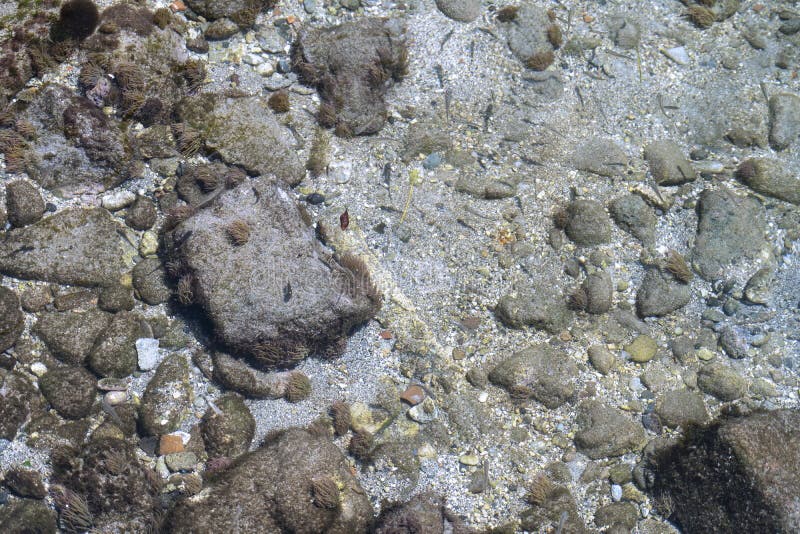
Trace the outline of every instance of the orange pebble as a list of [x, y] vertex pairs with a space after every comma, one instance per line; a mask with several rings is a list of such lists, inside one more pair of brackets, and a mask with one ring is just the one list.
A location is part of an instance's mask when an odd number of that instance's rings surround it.
[[172, 434], [168, 434], [166, 435], [162, 435], [159, 442], [159, 455], [163, 455], [181, 452], [185, 451], [182, 439], [180, 435]]
[[591, 23], [594, 19], [594, 17], [588, 14], [584, 14], [583, 17], [583, 21], [587, 23]]
[[172, 12], [182, 12], [186, 10], [186, 6], [184, 2], [181, 0], [174, 0], [169, 6]]

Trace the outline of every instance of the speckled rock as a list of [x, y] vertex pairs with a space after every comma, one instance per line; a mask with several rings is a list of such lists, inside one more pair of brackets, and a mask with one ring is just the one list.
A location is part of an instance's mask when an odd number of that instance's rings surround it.
[[595, 200], [578, 199], [571, 202], [567, 208], [568, 218], [565, 230], [568, 237], [578, 245], [587, 246], [593, 246], [609, 242], [611, 238], [611, 220], [603, 205]]
[[135, 371], [137, 363], [136, 339], [143, 337], [148, 337], [149, 332], [145, 322], [136, 314], [131, 312], [119, 312], [113, 316], [109, 325], [98, 338], [88, 358], [89, 368], [101, 377], [122, 378], [129, 375]]
[[610, 139], [598, 137], [590, 137], [580, 142], [578, 146], [572, 155], [571, 160], [576, 169], [607, 177], [622, 176], [626, 169], [628, 159], [623, 149], [618, 143]]
[[650, 245], [654, 243], [655, 237], [655, 228], [657, 219], [653, 209], [638, 195], [628, 194], [613, 201], [609, 207], [610, 212], [612, 217], [618, 226], [638, 239], [645, 245]]
[[33, 332], [44, 342], [53, 355], [65, 363], [75, 365], [82, 364], [88, 356], [97, 338], [110, 325], [111, 315], [98, 310], [89, 310], [85, 312], [72, 311], [62, 312], [46, 312], [41, 315], [33, 328]]
[[24, 318], [20, 308], [20, 304], [19, 299], [14, 291], [4, 286], [0, 286], [0, 353], [13, 346], [19, 338], [24, 328]]
[[[192, 286], [191, 297], [208, 318], [220, 343], [238, 355], [246, 356], [253, 365], [263, 368], [290, 367], [310, 353], [326, 350], [348, 333], [350, 328], [369, 319], [380, 306], [380, 297], [371, 282], [365, 265], [355, 257], [333, 258], [315, 237], [313, 229], [306, 225], [292, 196], [283, 186], [265, 179], [256, 179], [221, 194], [212, 205], [183, 222], [166, 238], [173, 257], [191, 277], [180, 279]], [[247, 238], [237, 245], [232, 239], [231, 224], [242, 226], [247, 230]], [[248, 299], [241, 299], [242, 288], [247, 288]]]
[[617, 359], [613, 353], [603, 345], [592, 345], [588, 350], [589, 360], [594, 368], [602, 374], [607, 374], [617, 366]]
[[126, 224], [133, 229], [142, 231], [150, 229], [155, 223], [157, 218], [157, 214], [154, 202], [146, 196], [138, 195], [133, 203], [128, 209], [125, 219]]
[[700, 425], [705, 423], [710, 419], [703, 400], [703, 395], [684, 389], [674, 390], [661, 394], [656, 401], [655, 411], [662, 423], [671, 428], [675, 428], [679, 426], [685, 428], [689, 425]]
[[201, 493], [189, 499], [179, 502], [167, 519], [168, 530], [174, 534], [192, 533], [201, 530], [225, 532], [237, 528], [244, 532], [258, 532], [268, 534], [279, 534], [283, 532], [325, 532], [329, 534], [347, 534], [366, 531], [373, 517], [371, 504], [350, 470], [347, 460], [329, 438], [294, 428], [271, 434], [260, 448], [241, 457], [234, 466], [223, 473]]
[[97, 208], [80, 209], [76, 208], [67, 208], [32, 225], [9, 231], [0, 243], [0, 272], [14, 277], [83, 286], [106, 285], [117, 281], [126, 268], [124, 257], [126, 251], [122, 228], [106, 210]]
[[511, 328], [522, 328], [526, 326], [531, 326], [552, 333], [557, 333], [567, 328], [573, 316], [566, 303], [566, 299], [559, 293], [558, 288], [546, 285], [543, 279], [535, 288], [505, 295], [499, 301], [495, 308], [495, 313], [502, 323]]
[[[295, 139], [289, 129], [279, 123], [265, 102], [259, 97], [230, 98], [213, 94], [205, 94], [184, 100], [178, 110], [179, 116], [194, 129], [203, 133], [206, 148], [218, 154], [222, 160], [232, 165], [237, 165], [256, 175], [274, 175], [289, 185], [296, 185], [305, 175], [304, 165], [295, 149]], [[259, 131], [259, 135], [251, 134]]]
[[587, 400], [580, 405], [577, 420], [578, 429], [574, 439], [577, 449], [592, 459], [596, 459], [622, 455], [628, 452], [640, 449], [646, 442], [645, 434], [641, 425], [635, 423], [619, 410], [596, 400]]
[[657, 503], [669, 503], [671, 512], [669, 519], [685, 532], [794, 532], [800, 529], [800, 514], [797, 497], [800, 493], [800, 472], [795, 468], [800, 458], [800, 413], [796, 410], [782, 410], [771, 412], [760, 412], [749, 416], [721, 421], [702, 431], [694, 433], [688, 441], [663, 453], [654, 472], [657, 474], [653, 491]]
[[660, 140], [647, 145], [644, 149], [644, 157], [648, 164], [650, 172], [658, 185], [678, 185], [695, 180], [696, 173], [680, 147], [675, 142], [668, 140]]
[[632, 361], [638, 363], [645, 363], [651, 360], [655, 357], [658, 347], [657, 342], [651, 337], [647, 335], [638, 335], [633, 341], [624, 347], [625, 351], [629, 354]]
[[689, 285], [678, 282], [671, 275], [656, 268], [649, 268], [645, 274], [636, 296], [636, 306], [638, 317], [659, 317], [667, 315], [681, 308], [689, 303], [691, 299], [691, 289]]
[[33, 223], [41, 219], [45, 211], [45, 203], [38, 189], [28, 182], [23, 180], [6, 183], [6, 200], [8, 221], [15, 227], [22, 227]]
[[414, 525], [414, 532], [429, 534], [473, 534], [478, 532], [468, 527], [454, 514], [446, 508], [445, 499], [430, 493], [424, 493], [414, 497], [405, 503], [390, 505], [382, 509], [373, 530], [374, 534], [392, 534], [409, 531], [408, 525]]
[[711, 363], [704, 366], [699, 370], [697, 379], [699, 388], [706, 393], [711, 395], [723, 401], [732, 401], [741, 398], [746, 394], [748, 389], [746, 380], [730, 367], [721, 363]]
[[792, 93], [779, 93], [771, 96], [768, 103], [769, 107], [769, 141], [772, 148], [779, 151], [788, 148], [791, 144], [795, 142], [800, 134], [800, 96]]
[[210, 458], [222, 456], [233, 458], [248, 451], [255, 432], [255, 420], [240, 396], [235, 394], [227, 394], [213, 402], [223, 412], [219, 414], [211, 408], [206, 411], [201, 422], [201, 431], [206, 450]]
[[620, 531], [628, 533], [636, 526], [639, 515], [637, 507], [633, 503], [625, 502], [612, 503], [599, 507], [595, 513], [594, 520], [596, 526], [600, 528], [609, 527], [608, 532], [616, 532], [615, 528], [623, 527]]
[[121, 285], [113, 285], [102, 288], [98, 300], [98, 306], [101, 310], [113, 313], [121, 311], [130, 311], [134, 308], [135, 304], [134, 298], [132, 290]]
[[585, 309], [588, 313], [595, 314], [602, 314], [607, 312], [611, 309], [614, 286], [610, 274], [606, 271], [598, 270], [588, 275], [582, 284], [582, 288], [586, 296], [586, 305]]
[[784, 163], [772, 158], [750, 158], [741, 163], [736, 172], [736, 177], [743, 183], [755, 191], [759, 193], [783, 200], [797, 205], [800, 204], [800, 177]]
[[135, 292], [135, 296], [144, 302], [151, 305], [157, 305], [168, 301], [172, 294], [172, 290], [168, 287], [166, 274], [161, 262], [158, 258], [146, 258], [136, 264], [132, 273], [133, 285]]
[[440, 12], [449, 18], [461, 22], [472, 22], [481, 14], [482, 6], [480, 0], [436, 0], [436, 4]]
[[572, 380], [578, 373], [577, 367], [567, 355], [548, 345], [536, 345], [523, 350], [502, 361], [489, 374], [489, 381], [505, 388], [515, 398], [532, 398], [549, 408], [554, 409], [566, 402], [574, 394], [574, 386]]
[[768, 246], [764, 236], [766, 228], [764, 209], [755, 199], [738, 196], [724, 186], [714, 190], [706, 189], [701, 193], [698, 206], [699, 222], [691, 261], [695, 271], [707, 280], [715, 280], [724, 276], [725, 270], [732, 263], [741, 258], [753, 258]]
[[84, 417], [90, 412], [96, 396], [96, 378], [82, 367], [73, 367], [65, 366], [51, 369], [39, 379], [39, 387], [46, 399], [61, 416], [71, 419], [78, 419]]
[[165, 359], [158, 367], [153, 377], [148, 384], [142, 397], [142, 402], [139, 408], [139, 423], [142, 433], [146, 435], [162, 435], [175, 431], [178, 427], [190, 408], [193, 398], [192, 388], [189, 382], [189, 369], [188, 362], [185, 356], [181, 354], [173, 354]]
[[748, 345], [738, 327], [725, 326], [720, 332], [718, 340], [719, 345], [730, 358], [737, 359], [742, 359], [748, 357]]

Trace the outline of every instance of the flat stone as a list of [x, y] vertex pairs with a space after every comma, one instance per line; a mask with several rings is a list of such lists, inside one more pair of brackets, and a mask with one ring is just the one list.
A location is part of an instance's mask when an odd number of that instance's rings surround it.
[[709, 417], [702, 395], [685, 389], [668, 391], [660, 395], [656, 402], [655, 411], [658, 415], [659, 419], [667, 426], [671, 428], [682, 427], [685, 429], [689, 424], [699, 425], [708, 421]]
[[769, 112], [769, 142], [773, 149], [780, 151], [785, 149], [795, 142], [800, 134], [800, 96], [792, 93], [779, 93], [770, 97], [768, 102]]
[[580, 142], [571, 157], [572, 163], [576, 169], [607, 177], [620, 176], [626, 171], [628, 158], [622, 147], [616, 142], [610, 139], [598, 137], [590, 137]]
[[0, 244], [0, 273], [19, 278], [39, 280], [79, 286], [94, 286], [109, 285], [116, 282], [128, 267], [125, 258], [130, 249], [125, 244], [123, 227], [105, 210], [97, 208], [82, 209], [68, 208], [32, 225], [8, 231]]
[[742, 397], [746, 394], [748, 389], [746, 380], [729, 366], [721, 363], [711, 363], [704, 366], [699, 370], [697, 380], [699, 389], [723, 401], [727, 402], [736, 400]]
[[790, 166], [776, 159], [770, 158], [750, 158], [741, 163], [737, 170], [736, 177], [743, 183], [756, 192], [795, 204], [800, 206], [800, 177]]
[[44, 342], [53, 355], [65, 363], [72, 364], [82, 364], [87, 358], [100, 334], [107, 328], [111, 320], [111, 315], [105, 312], [97, 310], [89, 310], [84, 312], [71, 311], [63, 312], [46, 312], [41, 315], [33, 328], [33, 332]]
[[632, 421], [622, 411], [595, 400], [587, 400], [580, 405], [577, 421], [579, 429], [576, 433], [574, 439], [577, 449], [592, 459], [596, 459], [622, 455], [640, 448], [645, 444], [646, 438], [642, 426]]
[[182, 452], [184, 451], [184, 443], [181, 435], [177, 434], [165, 434], [160, 437], [158, 447], [158, 454], [163, 456]]
[[644, 157], [647, 162], [652, 175], [658, 185], [678, 185], [695, 180], [696, 174], [680, 147], [674, 142], [670, 140], [660, 140], [647, 145], [644, 149]]
[[198, 462], [197, 456], [193, 452], [185, 451], [183, 452], [178, 452], [167, 454], [165, 457], [165, 463], [171, 472], [183, 472], [195, 470]]
[[159, 343], [158, 339], [148, 338], [138, 338], [135, 344], [137, 352], [139, 369], [146, 371], [153, 369], [159, 364], [162, 358], [162, 354], [159, 350]]
[[401, 400], [402, 400], [413, 406], [414, 406], [422, 402], [425, 398], [425, 392], [420, 386], [416, 385], [410, 385], [400, 396]]
[[535, 345], [523, 350], [500, 362], [489, 374], [489, 379], [492, 383], [506, 388], [514, 398], [533, 398], [552, 410], [559, 407], [569, 399], [574, 392], [573, 377], [578, 375], [578, 368], [567, 355], [547, 345]]

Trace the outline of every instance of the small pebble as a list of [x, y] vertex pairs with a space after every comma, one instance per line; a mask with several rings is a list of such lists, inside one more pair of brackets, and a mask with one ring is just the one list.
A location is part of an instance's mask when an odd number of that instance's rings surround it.
[[682, 65], [688, 64], [690, 60], [689, 56], [685, 48], [681, 46], [677, 47], [671, 48], [662, 51], [667, 57], [676, 63]]
[[106, 403], [112, 406], [120, 405], [127, 401], [127, 392], [123, 391], [110, 391], [105, 394], [104, 398]]
[[479, 402], [484, 403], [487, 401], [488, 397], [488, 392], [484, 391], [480, 393], [478, 397]]
[[184, 451], [184, 443], [181, 435], [173, 433], [161, 436], [158, 450], [160, 455], [165, 455], [182, 452]]
[[611, 494], [613, 501], [618, 502], [622, 499], [623, 491], [622, 487], [621, 486], [617, 484], [613, 484], [611, 487]]
[[415, 406], [422, 402], [425, 398], [425, 392], [420, 386], [416, 385], [410, 385], [400, 396], [401, 400], [402, 400], [413, 406]]
[[459, 456], [459, 462], [463, 465], [471, 466], [475, 466], [479, 464], [479, 456], [472, 454], [467, 454]]
[[102, 207], [110, 211], [116, 211], [128, 206], [133, 203], [137, 196], [132, 191], [123, 190], [104, 195], [101, 200]]
[[31, 372], [38, 377], [43, 376], [47, 371], [46, 365], [41, 362], [34, 362], [30, 367]]
[[152, 338], [140, 338], [136, 340], [136, 346], [138, 357], [138, 364], [140, 369], [145, 371], [153, 369], [158, 365], [162, 358], [162, 356], [159, 350], [159, 340]]

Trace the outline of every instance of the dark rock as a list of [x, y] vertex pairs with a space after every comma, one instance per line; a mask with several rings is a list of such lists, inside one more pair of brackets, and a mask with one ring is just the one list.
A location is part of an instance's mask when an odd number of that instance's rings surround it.
[[612, 217], [618, 226], [638, 239], [645, 245], [650, 245], [654, 243], [655, 239], [655, 228], [657, 221], [656, 215], [653, 210], [639, 195], [629, 194], [613, 201], [609, 207]]
[[0, 353], [14, 346], [22, 333], [24, 329], [24, 318], [20, 308], [20, 304], [19, 299], [14, 291], [4, 286], [0, 286]]
[[235, 394], [228, 394], [213, 402], [222, 413], [218, 413], [211, 408], [206, 411], [200, 425], [206, 451], [210, 457], [216, 457], [223, 456], [233, 458], [248, 451], [255, 432], [255, 421], [250, 411], [243, 401], [241, 397]]
[[27, 181], [22, 180], [6, 183], [6, 200], [8, 221], [15, 227], [20, 227], [29, 225], [41, 219], [45, 211], [45, 204], [41, 195], [37, 189]]
[[588, 532], [580, 515], [574, 498], [566, 487], [554, 484], [545, 476], [536, 480], [543, 480], [541, 489], [537, 490], [536, 495], [531, 491], [528, 500], [533, 502], [534, 506], [522, 512], [520, 516], [519, 529], [525, 532], [548, 531], [557, 531], [560, 527], [563, 533], [584, 534]]
[[47, 306], [53, 302], [53, 295], [50, 287], [43, 285], [35, 285], [25, 289], [22, 293], [20, 297], [22, 308], [25, 312], [35, 313], [43, 311]]
[[3, 481], [4, 485], [17, 495], [37, 499], [44, 499], [47, 494], [41, 475], [38, 471], [17, 467], [9, 470], [5, 475]]
[[168, 301], [172, 294], [171, 290], [167, 285], [167, 280], [165, 271], [159, 259], [155, 258], [147, 258], [137, 263], [132, 272], [133, 285], [137, 298], [150, 305], [157, 305]]
[[690, 163], [685, 157], [681, 148], [674, 141], [662, 140], [651, 143], [644, 148], [644, 157], [647, 162], [652, 175], [658, 185], [678, 185], [695, 180], [696, 174]]
[[36, 391], [27, 378], [20, 374], [0, 368], [0, 387], [2, 402], [0, 402], [0, 439], [13, 440], [21, 426], [28, 420], [29, 416], [39, 408], [41, 401]]
[[69, 208], [27, 227], [8, 231], [0, 243], [0, 272], [19, 278], [40, 280], [68, 285], [93, 286], [108, 285], [118, 280], [126, 268], [124, 257], [125, 251], [122, 228], [106, 210], [95, 208], [85, 209]]
[[[221, 194], [210, 208], [204, 209], [182, 223], [168, 237], [168, 250], [190, 276], [191, 297], [209, 318], [219, 342], [263, 368], [291, 366], [311, 352], [326, 349], [346, 335], [350, 328], [369, 319], [379, 307], [380, 297], [370, 280], [365, 265], [355, 257], [332, 258], [324, 249], [304, 221], [296, 203], [284, 187], [260, 178]], [[238, 245], [233, 242], [229, 229], [232, 222], [249, 229], [247, 241]], [[241, 290], [247, 287], [248, 299], [241, 299]], [[183, 277], [178, 284], [180, 289], [187, 279]]]
[[130, 289], [119, 285], [105, 287], [101, 290], [98, 301], [98, 307], [102, 310], [114, 313], [121, 311], [129, 311], [133, 309], [135, 304], [133, 293]]
[[157, 214], [154, 202], [150, 199], [141, 195], [137, 195], [135, 201], [128, 209], [125, 220], [126, 224], [130, 227], [136, 230], [148, 230], [156, 223]]
[[96, 396], [96, 378], [82, 367], [71, 367], [65, 366], [50, 369], [39, 379], [39, 387], [46, 399], [61, 416], [71, 419], [78, 419], [84, 417], [90, 412]]
[[557, 408], [570, 399], [574, 392], [573, 378], [578, 374], [577, 367], [567, 355], [548, 345], [536, 345], [523, 350], [504, 360], [489, 373], [489, 381], [507, 389], [513, 398], [532, 398], [551, 409]]
[[582, 141], [571, 157], [572, 163], [576, 169], [607, 177], [620, 176], [625, 172], [628, 159], [622, 147], [613, 140], [599, 137], [591, 137]]
[[244, 359], [236, 358], [217, 350], [212, 356], [214, 365], [213, 374], [214, 378], [226, 388], [237, 392], [248, 398], [266, 399], [275, 399], [288, 396], [290, 383], [294, 372], [264, 372], [252, 367]]
[[574, 439], [577, 449], [592, 459], [596, 459], [622, 455], [626, 453], [640, 449], [646, 442], [645, 433], [641, 426], [631, 420], [622, 411], [595, 400], [586, 400], [579, 406], [579, 413], [576, 421], [579, 429], [576, 433]]
[[65, 363], [75, 365], [80, 365], [85, 361], [99, 335], [107, 328], [111, 320], [111, 315], [97, 310], [90, 310], [85, 312], [51, 312], [42, 314], [33, 328], [33, 332], [44, 342], [53, 355]]
[[131, 312], [120, 312], [114, 315], [109, 325], [98, 338], [88, 358], [88, 364], [92, 371], [102, 377], [124, 378], [136, 370], [138, 356], [135, 344], [136, 340], [141, 337], [149, 337], [146, 324], [139, 316]]
[[698, 387], [704, 392], [717, 398], [722, 401], [731, 401], [736, 400], [746, 395], [748, 389], [746, 380], [728, 366], [721, 363], [711, 363], [702, 367], [698, 372], [697, 379]]
[[727, 355], [734, 359], [742, 359], [748, 357], [748, 348], [746, 340], [741, 335], [736, 327], [726, 327], [721, 330], [718, 341], [720, 346]]
[[[207, 149], [218, 154], [221, 159], [230, 164], [240, 166], [250, 173], [258, 175], [273, 175], [291, 185], [296, 185], [305, 175], [304, 163], [297, 154], [294, 138], [289, 129], [279, 123], [263, 99], [256, 97], [233, 98], [214, 94], [203, 94], [183, 101], [178, 108], [178, 113], [183, 121], [201, 133]], [[251, 135], [257, 131], [260, 135]]]
[[586, 296], [586, 304], [585, 309], [588, 313], [595, 314], [602, 314], [607, 312], [611, 309], [614, 286], [610, 274], [606, 271], [602, 271], [598, 270], [587, 276], [582, 285], [582, 289]]
[[387, 20], [375, 18], [365, 18], [332, 27], [322, 28], [313, 28], [301, 33], [294, 45], [292, 53], [293, 65], [301, 81], [318, 88], [322, 102], [318, 116], [320, 124], [327, 127], [335, 125], [337, 134], [345, 137], [377, 133], [385, 123], [387, 114], [384, 96], [388, 87], [407, 73], [407, 55], [402, 28], [398, 20]]
[[567, 328], [572, 318], [572, 314], [567, 305], [564, 297], [552, 286], [548, 287], [543, 284], [534, 291], [527, 290], [516, 294], [510, 294], [502, 296], [495, 309], [495, 315], [507, 326], [513, 328], [522, 328], [526, 326], [532, 326], [555, 334]]
[[705, 423], [710, 419], [703, 400], [702, 395], [696, 393], [688, 390], [683, 389], [681, 390], [675, 390], [664, 393], [659, 396], [656, 402], [655, 411], [662, 423], [671, 428], [675, 428], [679, 426], [685, 429], [690, 425], [700, 425]]
[[223, 532], [238, 528], [244, 531], [271, 533], [290, 532], [325, 532], [331, 534], [347, 534], [366, 531], [372, 519], [372, 508], [364, 492], [351, 472], [346, 459], [329, 438], [296, 428], [270, 434], [260, 448], [239, 458], [235, 465], [226, 470], [201, 493], [192, 499], [179, 502], [167, 520], [168, 530], [174, 534], [202, 531]]
[[463, 22], [471, 22], [478, 18], [482, 11], [482, 6], [480, 0], [436, 0], [436, 4], [440, 12], [449, 18], [456, 21]]
[[161, 362], [145, 390], [139, 410], [139, 425], [143, 435], [160, 435], [167, 434], [176, 430], [190, 409], [192, 401], [192, 390], [189, 380], [189, 368], [187, 358], [181, 354], [173, 354]]
[[416, 532], [428, 534], [469, 534], [477, 532], [467, 526], [454, 514], [446, 508], [444, 498], [428, 493], [424, 493], [414, 497], [406, 503], [390, 505], [382, 509], [373, 530], [374, 534], [394, 534], [404, 532]]
[[568, 218], [565, 230], [568, 237], [578, 245], [587, 246], [593, 246], [609, 242], [611, 238], [611, 221], [608, 214], [602, 204], [593, 200], [578, 199], [571, 202], [567, 208]]
[[589, 360], [594, 368], [599, 372], [604, 375], [608, 374], [613, 369], [617, 366], [617, 359], [613, 353], [603, 345], [594, 345], [588, 348], [588, 352]]
[[691, 290], [689, 285], [678, 282], [670, 275], [657, 268], [649, 268], [645, 274], [636, 296], [636, 306], [639, 317], [658, 317], [667, 315], [681, 308], [691, 301]]
[[798, 514], [797, 497], [800, 493], [800, 473], [796, 468], [800, 455], [800, 412], [792, 409], [770, 412], [763, 412], [736, 419], [723, 420], [688, 436], [684, 442], [663, 452], [658, 456], [654, 494], [656, 501], [671, 521], [684, 532], [793, 532], [800, 529], [800, 518]]
[[0, 532], [7, 534], [56, 534], [58, 531], [55, 512], [42, 501], [27, 499], [21, 499], [9, 503], [0, 507]]
[[778, 151], [788, 148], [791, 144], [795, 142], [800, 134], [800, 96], [792, 93], [779, 93], [770, 97], [768, 104], [769, 106], [769, 141], [772, 148]]
[[736, 172], [736, 177], [750, 188], [759, 193], [783, 200], [797, 205], [800, 204], [800, 178], [783, 163], [771, 158], [750, 158], [741, 163]]
[[78, 450], [70, 448], [57, 448], [53, 450], [51, 460], [53, 467], [52, 481], [67, 488], [54, 488], [56, 502], [62, 510], [76, 499], [82, 499], [88, 507], [89, 519], [97, 530], [108, 532], [116, 531], [145, 532], [156, 530], [158, 525], [156, 513], [160, 506], [157, 500], [158, 490], [157, 475], [139, 462], [133, 445], [120, 439], [107, 437], [92, 440]]
[[768, 245], [764, 236], [766, 226], [763, 207], [754, 199], [741, 197], [724, 187], [714, 190], [706, 189], [701, 194], [698, 206], [699, 220], [697, 234], [692, 255], [692, 266], [704, 279], [711, 280], [722, 278], [727, 267], [739, 258], [754, 258]]

